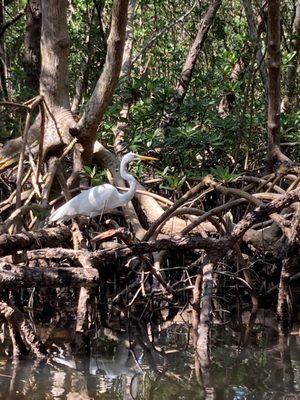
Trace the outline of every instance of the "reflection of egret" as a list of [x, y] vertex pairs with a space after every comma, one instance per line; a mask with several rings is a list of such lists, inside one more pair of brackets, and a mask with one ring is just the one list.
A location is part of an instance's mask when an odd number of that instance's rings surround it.
[[130, 152], [122, 158], [120, 166], [120, 176], [129, 183], [129, 190], [125, 193], [119, 193], [115, 187], [109, 184], [105, 184], [94, 187], [81, 193], [56, 210], [50, 217], [49, 222], [60, 221], [60, 220], [69, 219], [78, 215], [82, 215], [90, 217], [94, 217], [117, 207], [127, 204], [134, 196], [136, 189], [136, 180], [127, 170], [128, 163], [135, 160], [157, 160], [156, 158], [152, 157], [138, 155]]

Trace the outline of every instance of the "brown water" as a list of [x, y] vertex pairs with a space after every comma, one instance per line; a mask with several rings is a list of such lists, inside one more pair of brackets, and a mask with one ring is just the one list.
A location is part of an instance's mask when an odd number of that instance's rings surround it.
[[82, 399], [86, 400], [91, 399], [147, 399], [151, 400], [178, 399], [232, 399], [236, 400], [265, 399], [300, 399], [300, 337], [296, 332], [285, 342], [279, 341], [275, 330], [256, 327], [249, 337], [249, 342], [241, 347], [241, 333], [233, 331], [225, 326], [215, 329], [213, 334], [212, 361], [209, 376], [209, 385], [206, 378], [206, 388], [196, 378], [194, 356], [194, 351], [190, 344], [189, 332], [185, 327], [174, 325], [162, 333], [156, 341], [154, 349], [149, 340], [137, 341], [130, 350], [126, 338], [116, 341], [101, 338], [93, 341], [93, 355], [89, 357], [73, 357], [68, 344], [53, 346], [53, 356], [45, 363], [37, 363], [30, 359], [22, 360], [15, 364], [5, 358], [0, 359], [0, 399]]

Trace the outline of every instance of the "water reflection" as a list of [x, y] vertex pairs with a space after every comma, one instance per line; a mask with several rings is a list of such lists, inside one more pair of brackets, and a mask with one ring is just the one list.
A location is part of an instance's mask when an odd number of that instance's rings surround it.
[[93, 353], [90, 357], [76, 357], [71, 355], [69, 344], [58, 344], [48, 362], [40, 363], [27, 359], [14, 363], [7, 359], [0, 359], [0, 399], [65, 399], [69, 400], [110, 399], [138, 400], [185, 399], [233, 399], [237, 400], [260, 399], [300, 399], [300, 335], [291, 336], [287, 339], [279, 339], [270, 330], [254, 328], [247, 346], [240, 347], [241, 332], [235, 332], [226, 326], [215, 329], [213, 335], [212, 364], [205, 377], [190, 345], [189, 329], [175, 324], [160, 332], [155, 339], [143, 338], [137, 335], [130, 342], [126, 334], [113, 340], [102, 335], [100, 339], [94, 340]]

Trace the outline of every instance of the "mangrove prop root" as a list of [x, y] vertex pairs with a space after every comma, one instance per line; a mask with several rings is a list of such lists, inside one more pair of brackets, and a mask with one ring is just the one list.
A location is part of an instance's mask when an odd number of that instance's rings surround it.
[[2, 301], [0, 301], [0, 313], [12, 326], [17, 327], [18, 331], [22, 334], [27, 344], [31, 349], [34, 353], [36, 357], [40, 359], [47, 357], [47, 352], [44, 346], [34, 332], [31, 327], [29, 323], [21, 312], [15, 307], [9, 305]]

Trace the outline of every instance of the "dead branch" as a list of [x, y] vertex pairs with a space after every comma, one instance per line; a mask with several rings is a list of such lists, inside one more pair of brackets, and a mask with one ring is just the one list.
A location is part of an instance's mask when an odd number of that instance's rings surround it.
[[232, 234], [231, 233], [232, 238], [241, 238], [244, 233], [256, 222], [261, 220], [268, 215], [273, 214], [271, 213], [279, 212], [293, 203], [299, 201], [300, 197], [300, 188], [299, 188], [280, 196], [275, 200], [267, 204], [264, 204], [252, 212], [247, 214], [244, 219], [241, 220], [234, 228]]

